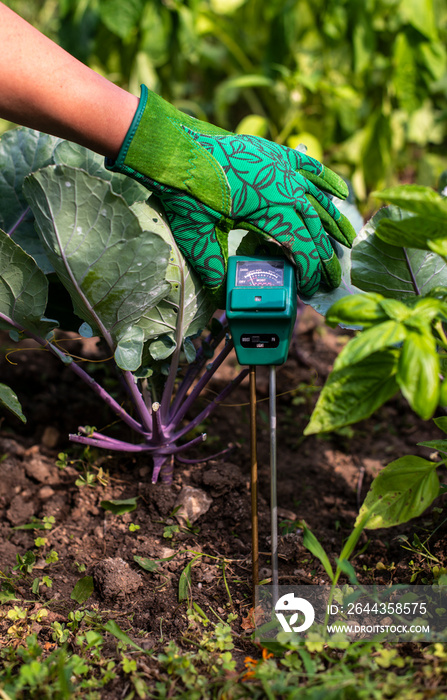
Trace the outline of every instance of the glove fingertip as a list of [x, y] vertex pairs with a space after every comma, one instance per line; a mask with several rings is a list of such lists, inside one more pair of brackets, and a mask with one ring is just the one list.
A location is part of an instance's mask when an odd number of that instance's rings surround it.
[[338, 222], [338, 226], [341, 233], [345, 241], [340, 241], [349, 248], [352, 248], [352, 246], [357, 234], [353, 226], [348, 218], [344, 214], [340, 214], [340, 218]]
[[321, 176], [324, 181], [333, 188], [337, 195], [341, 199], [346, 199], [349, 194], [349, 189], [345, 181], [340, 176], [330, 169], [323, 165], [323, 171]]
[[338, 287], [342, 280], [342, 270], [338, 259], [335, 253], [328, 259], [321, 261], [321, 284], [328, 289], [334, 289]]

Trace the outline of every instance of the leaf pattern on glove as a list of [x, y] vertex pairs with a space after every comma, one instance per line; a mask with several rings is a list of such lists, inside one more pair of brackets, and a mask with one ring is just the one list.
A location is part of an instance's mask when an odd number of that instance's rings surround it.
[[180, 249], [196, 270], [207, 287], [218, 288], [224, 283], [226, 271], [226, 259], [216, 234], [216, 227], [228, 232], [231, 228], [240, 227], [262, 232], [272, 237], [292, 255], [297, 269], [298, 287], [303, 294], [310, 295], [317, 290], [321, 279], [321, 266], [334, 258], [333, 249], [319, 217], [306, 195], [312, 195], [336, 222], [340, 215], [328, 197], [297, 170], [321, 174], [323, 166], [306, 155], [258, 137], [247, 135], [205, 135], [183, 127], [190, 136], [213, 156], [225, 173], [231, 189], [231, 215], [229, 219], [186, 193], [145, 178], [145, 184], [158, 194], [163, 203], [173, 234]]

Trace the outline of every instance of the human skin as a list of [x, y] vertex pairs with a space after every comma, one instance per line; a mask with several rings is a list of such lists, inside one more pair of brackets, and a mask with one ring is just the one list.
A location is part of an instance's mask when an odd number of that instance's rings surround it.
[[138, 105], [138, 98], [115, 85], [80, 62], [33, 27], [4, 4], [0, 2], [0, 118], [75, 142], [105, 156], [115, 159], [127, 132]]

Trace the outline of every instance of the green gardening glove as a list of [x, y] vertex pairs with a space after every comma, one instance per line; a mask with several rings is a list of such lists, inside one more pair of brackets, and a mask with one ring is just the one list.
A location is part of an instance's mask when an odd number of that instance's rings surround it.
[[310, 297], [322, 282], [330, 289], [338, 286], [341, 279], [340, 266], [326, 231], [339, 242], [350, 247], [355, 236], [353, 228], [322, 190], [342, 198], [347, 197], [348, 189], [341, 178], [314, 159], [294, 150], [254, 136], [233, 134], [182, 113], [142, 85], [140, 104], [115, 162], [106, 158], [106, 168], [132, 176], [157, 195], [163, 204], [174, 237], [182, 253], [199, 275], [204, 286], [214, 293], [216, 299], [222, 299], [226, 275], [228, 251], [228, 233], [235, 228], [247, 229], [271, 237], [282, 247], [284, 254], [295, 263], [298, 291]]

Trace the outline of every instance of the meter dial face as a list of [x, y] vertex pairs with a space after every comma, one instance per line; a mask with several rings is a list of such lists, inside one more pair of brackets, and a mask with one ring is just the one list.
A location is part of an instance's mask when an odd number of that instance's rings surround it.
[[249, 261], [238, 261], [236, 267], [236, 278], [235, 287], [279, 287], [284, 285], [284, 261], [249, 260]]

